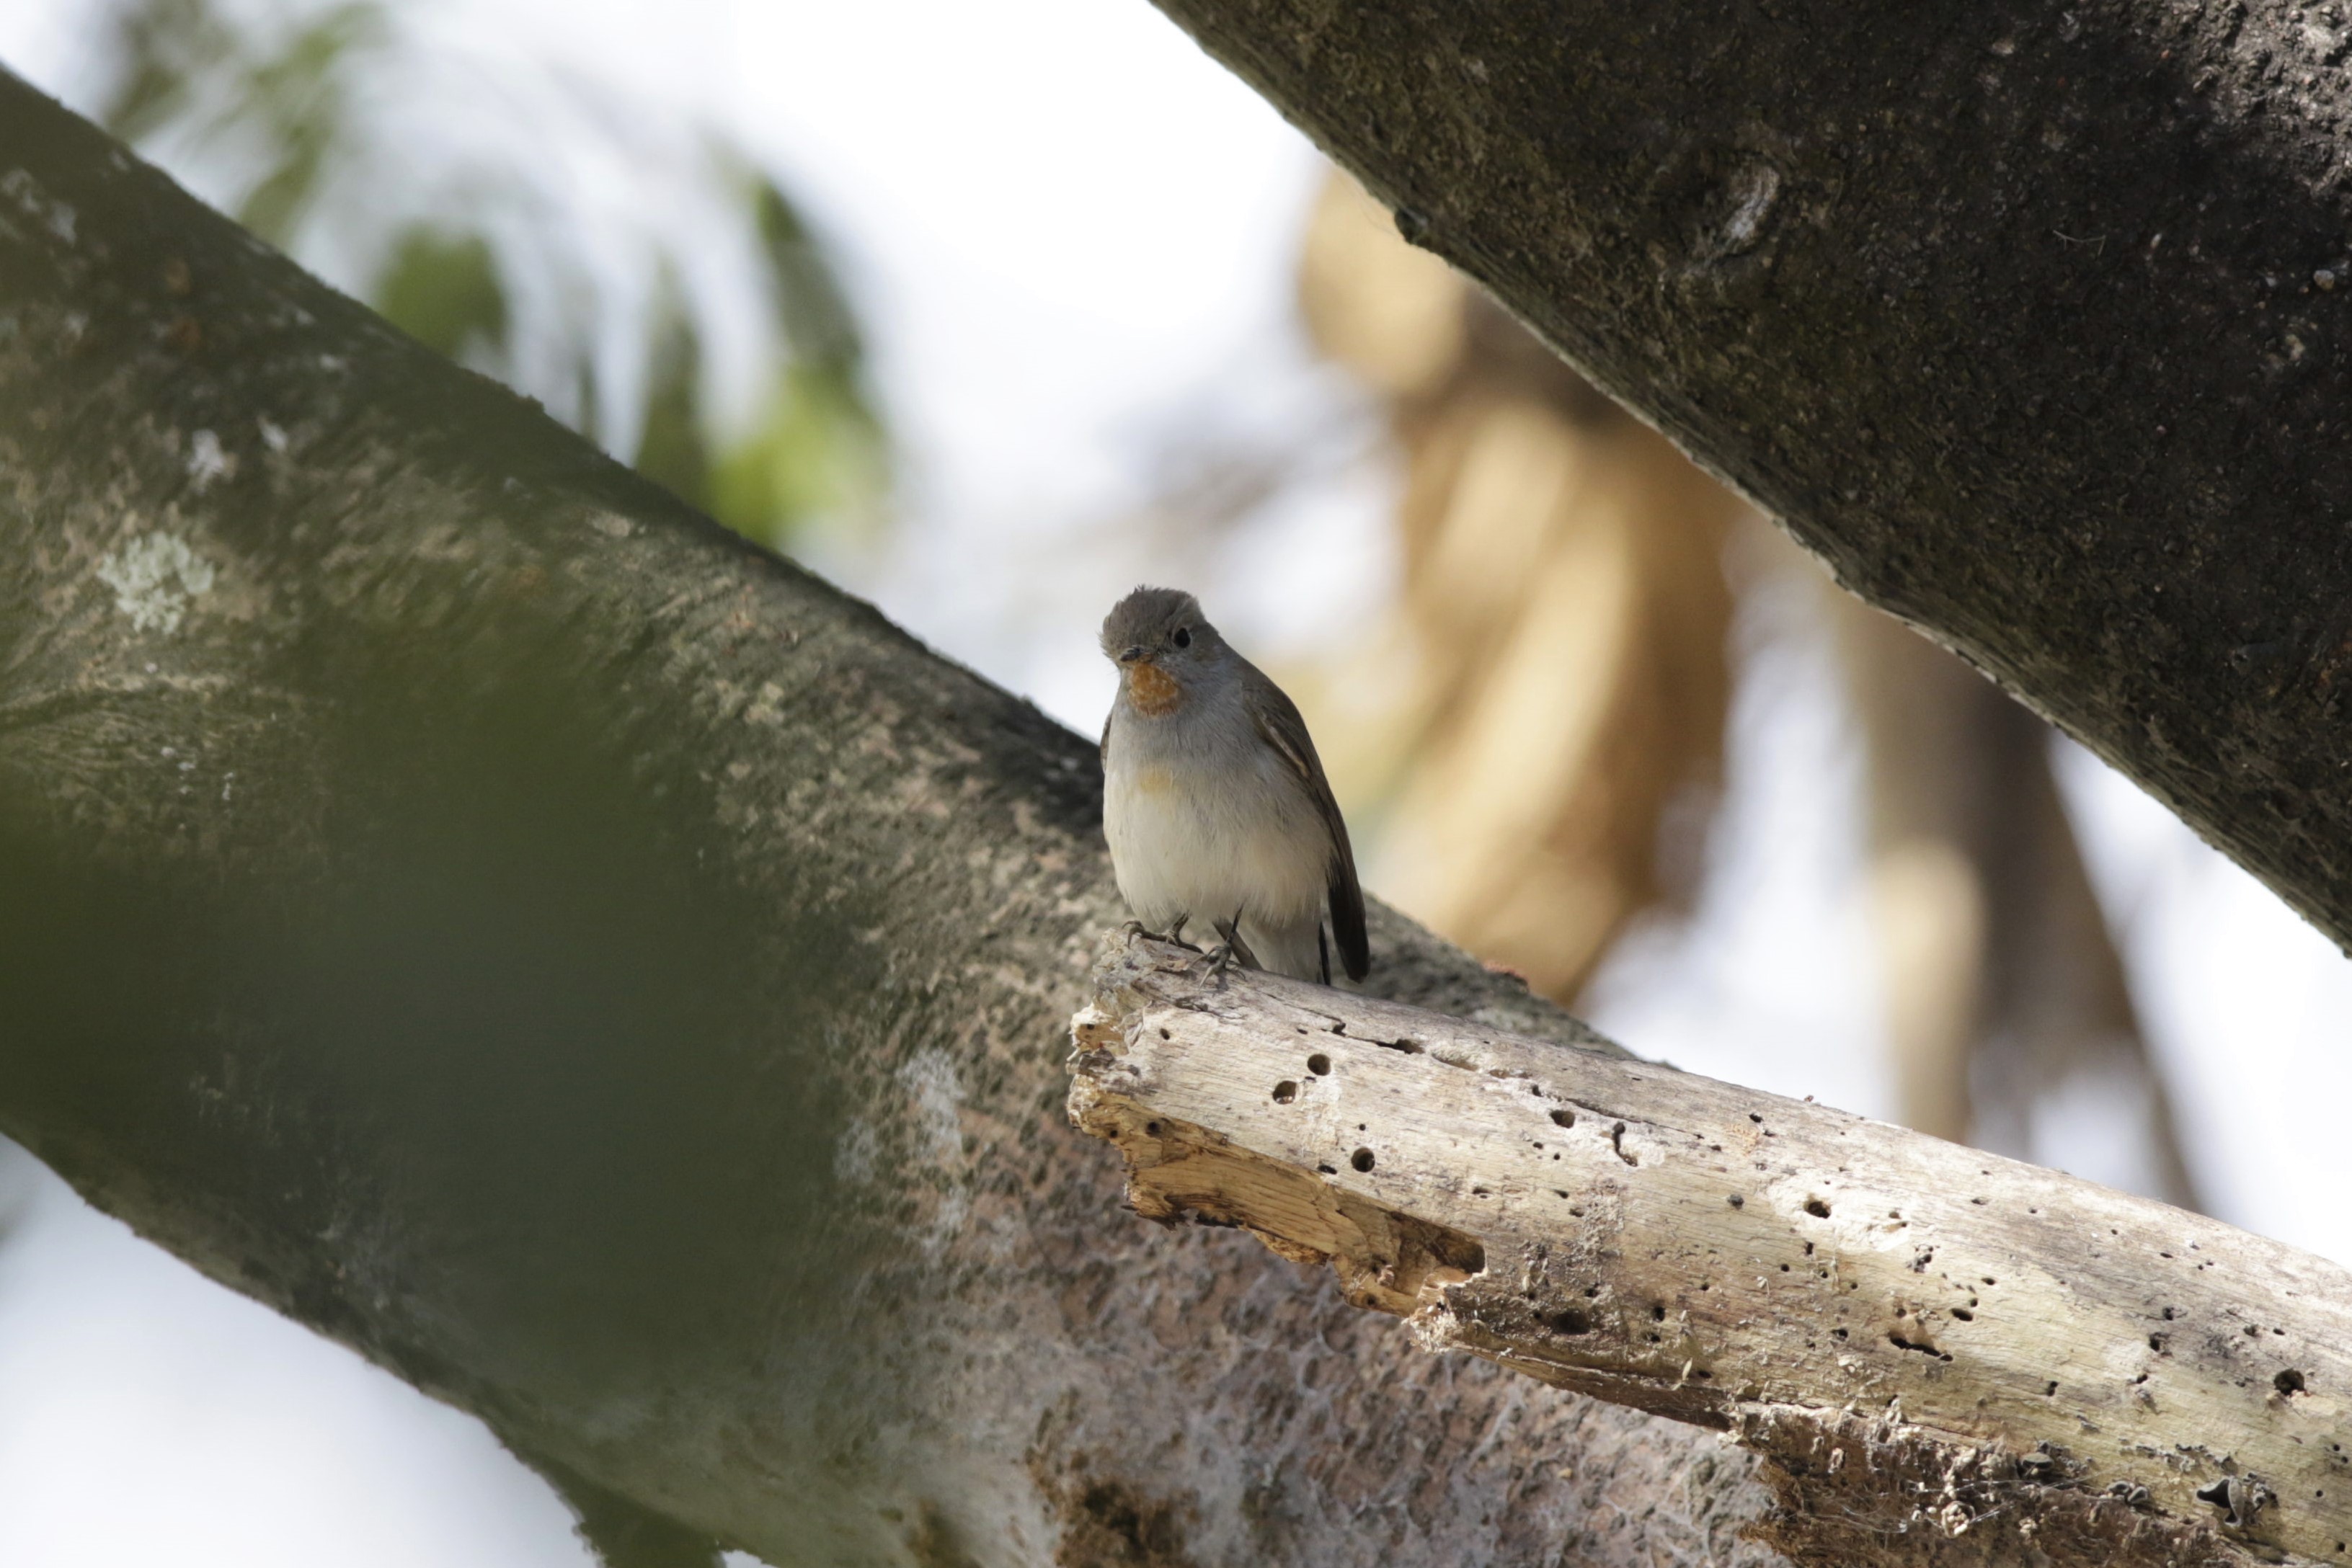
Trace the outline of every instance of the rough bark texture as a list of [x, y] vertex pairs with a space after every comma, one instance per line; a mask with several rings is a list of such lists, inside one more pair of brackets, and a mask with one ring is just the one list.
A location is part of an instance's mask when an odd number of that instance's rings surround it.
[[2335, 1265], [2170, 1207], [1831, 1109], [1275, 977], [1211, 974], [1195, 956], [1139, 938], [1106, 957], [1095, 1002], [1076, 1018], [1072, 1120], [1121, 1149], [1139, 1215], [1246, 1228], [1284, 1257], [1331, 1265], [1351, 1302], [1406, 1316], [1427, 1348], [1474, 1352], [1552, 1385], [1723, 1430], [1766, 1455], [1791, 1509], [1772, 1534], [1794, 1556], [1829, 1563], [1885, 1558], [1868, 1537], [1971, 1538], [1975, 1552], [2090, 1564], [2221, 1563], [2277, 1554], [2340, 1562], [2352, 1531], [2352, 1462], [2342, 1450], [2352, 1382], [2352, 1276]]
[[[1094, 746], [922, 648], [863, 606], [709, 525], [501, 390], [428, 354], [246, 236], [26, 86], [0, 75], [0, 1123], [102, 1206], [208, 1271], [487, 1419], [550, 1468], [786, 1564], [1738, 1563], [1771, 1558], [1738, 1532], [1769, 1506], [1748, 1460], [1702, 1434], [1558, 1394], [1469, 1361], [1433, 1359], [1243, 1237], [1111, 1228], [1118, 1162], [1064, 1122], [1066, 1032], [1097, 934], [1120, 916], [1101, 843]], [[1385, 913], [1374, 923], [1376, 979], [1387, 992], [1520, 1030], [1580, 1038], [1573, 1022]]]
[[1773, 513], [1850, 588], [1946, 641], [2163, 800], [2338, 940], [2352, 940], [2352, 775], [2344, 740], [2352, 681], [2352, 351], [2347, 16], [2342, 7], [2240, 0], [2095, 0], [1954, 6], [1712, 0], [1633, 6], [1594, 0], [1157, 0], [1390, 204], [1407, 235], [1477, 277], [1590, 375]]

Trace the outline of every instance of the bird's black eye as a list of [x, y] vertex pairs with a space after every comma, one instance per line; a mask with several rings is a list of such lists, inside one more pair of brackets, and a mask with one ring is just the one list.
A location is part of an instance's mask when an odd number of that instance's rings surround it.
[[1192, 635], [1188, 628], [1179, 627], [1173, 634], [1172, 641], [1179, 649], [1189, 648], [1192, 643]]

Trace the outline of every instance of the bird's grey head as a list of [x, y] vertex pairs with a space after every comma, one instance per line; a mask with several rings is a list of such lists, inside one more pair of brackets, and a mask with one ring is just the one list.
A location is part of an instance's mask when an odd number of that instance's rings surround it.
[[1155, 711], [1176, 701], [1182, 688], [1220, 664], [1226, 645], [1202, 614], [1197, 600], [1191, 593], [1166, 588], [1139, 587], [1116, 605], [1104, 622], [1100, 641], [1105, 654], [1119, 666], [1124, 689], [1145, 711]]

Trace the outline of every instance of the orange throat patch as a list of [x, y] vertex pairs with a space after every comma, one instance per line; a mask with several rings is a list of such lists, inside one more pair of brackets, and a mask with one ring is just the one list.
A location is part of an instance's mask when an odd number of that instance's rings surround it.
[[1146, 716], [1160, 717], [1173, 711], [1181, 703], [1183, 693], [1178, 682], [1156, 664], [1144, 659], [1123, 667], [1127, 693], [1134, 707]]

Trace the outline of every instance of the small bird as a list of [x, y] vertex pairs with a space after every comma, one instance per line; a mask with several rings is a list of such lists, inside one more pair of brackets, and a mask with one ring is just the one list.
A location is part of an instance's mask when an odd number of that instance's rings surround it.
[[1197, 918], [1216, 929], [1230, 960], [1328, 985], [1332, 944], [1349, 979], [1361, 979], [1370, 967], [1364, 908], [1346, 827], [1298, 709], [1276, 685], [1223, 641], [1190, 592], [1145, 586], [1126, 596], [1105, 619], [1101, 647], [1119, 670], [1120, 685], [1102, 737], [1105, 827], [1118, 887], [1138, 920], [1181, 941], [1183, 924]]

